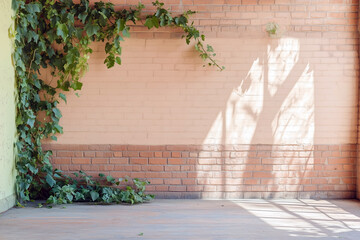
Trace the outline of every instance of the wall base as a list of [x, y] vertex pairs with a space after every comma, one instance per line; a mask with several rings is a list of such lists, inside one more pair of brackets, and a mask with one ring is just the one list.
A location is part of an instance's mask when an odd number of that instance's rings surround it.
[[154, 194], [157, 199], [207, 199], [211, 200], [228, 199], [355, 199], [355, 191], [330, 191], [326, 192], [322, 191], [320, 192], [197, 192], [193, 193], [189, 192], [149, 192], [150, 194]]
[[13, 194], [9, 196], [2, 199], [0, 199], [0, 213], [1, 213], [11, 208], [15, 205], [16, 201], [16, 197], [15, 194]]

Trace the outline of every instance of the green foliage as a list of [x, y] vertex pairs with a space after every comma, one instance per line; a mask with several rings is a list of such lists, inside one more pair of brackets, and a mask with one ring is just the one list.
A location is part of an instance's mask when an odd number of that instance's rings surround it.
[[[43, 151], [41, 143], [44, 138], [56, 139], [56, 134], [61, 134], [63, 130], [59, 123], [62, 114], [57, 107], [60, 99], [66, 102], [66, 91], [82, 89], [81, 78], [88, 68], [88, 60], [92, 51], [90, 43], [95, 42], [106, 42], [105, 51], [107, 55], [104, 62], [108, 68], [121, 63], [121, 42], [130, 36], [128, 22], [138, 23], [141, 10], [145, 7], [141, 3], [133, 8], [116, 11], [112, 3], [97, 2], [92, 5], [86, 0], [75, 3], [71, 0], [13, 0], [13, 7], [15, 11], [15, 28], [14, 39], [15, 49], [13, 57], [16, 72], [17, 94], [17, 112], [16, 123], [18, 135], [16, 144], [17, 150], [17, 156], [16, 167], [18, 171], [17, 182], [17, 192], [19, 204], [35, 199], [48, 199], [48, 203], [58, 204], [76, 201], [117, 202], [137, 203], [148, 200], [153, 197], [144, 193], [147, 182], [143, 182], [137, 179], [133, 179], [134, 188], [127, 186], [125, 190], [120, 190], [116, 187], [122, 182], [109, 176], [105, 178], [107, 185], [101, 185], [99, 181], [92, 180], [91, 177], [81, 172], [78, 176], [82, 181], [64, 175], [58, 170], [53, 168], [50, 162], [52, 151]], [[163, 3], [157, 1], [152, 4], [156, 7], [155, 13], [145, 17], [145, 24], [149, 29], [167, 26], [172, 27], [178, 27], [184, 30], [186, 43], [190, 44], [191, 40], [195, 40], [195, 47], [201, 58], [207, 61], [209, 65], [222, 69], [213, 59], [215, 55], [211, 46], [204, 47], [205, 36], [200, 34], [193, 24], [189, 24], [189, 16], [195, 12], [188, 11], [179, 16], [173, 17], [171, 13], [163, 7]], [[42, 69], [49, 69], [52, 78], [56, 80], [55, 84], [46, 82], [41, 74]]]
[[133, 204], [151, 200], [155, 197], [144, 193], [145, 187], [149, 182], [140, 180], [136, 178], [132, 180], [134, 187], [127, 185], [124, 190], [117, 187], [128, 183], [129, 180], [120, 178], [116, 179], [111, 176], [104, 176], [104, 174], [99, 174], [100, 179], [96, 181], [92, 179], [93, 178], [80, 170], [79, 173], [75, 173], [75, 178], [64, 175], [57, 169], [57, 185], [52, 188], [50, 197], [46, 200], [48, 204], [62, 204], [71, 203], [75, 201], [81, 201], [105, 203], [128, 203]]
[[270, 22], [266, 24], [266, 30], [270, 37], [275, 37], [281, 34], [280, 26], [276, 23], [274, 22]]

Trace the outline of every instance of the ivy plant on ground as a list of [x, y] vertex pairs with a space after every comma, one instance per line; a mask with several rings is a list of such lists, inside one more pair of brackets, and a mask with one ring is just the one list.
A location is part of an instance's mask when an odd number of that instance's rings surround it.
[[[154, 196], [143, 193], [148, 182], [136, 179], [132, 180], [134, 187], [128, 186], [124, 189], [117, 188], [123, 180], [100, 174], [99, 179], [95, 180], [83, 172], [75, 173], [73, 177], [63, 175], [61, 171], [53, 168], [50, 162], [52, 151], [44, 151], [41, 143], [43, 139], [48, 138], [56, 139], [56, 134], [60, 134], [64, 131], [58, 122], [62, 116], [58, 106], [60, 100], [66, 101], [65, 91], [78, 90], [82, 88], [81, 78], [88, 68], [87, 62], [92, 51], [91, 42], [106, 42], [105, 47], [106, 56], [104, 63], [109, 68], [121, 63], [121, 42], [130, 36], [128, 22], [138, 23], [144, 5], [140, 3], [136, 7], [115, 11], [113, 4], [109, 2], [97, 2], [92, 5], [86, 0], [75, 3], [71, 0], [13, 0], [13, 8], [15, 12], [15, 20], [14, 37], [15, 47], [13, 58], [16, 72], [17, 94], [17, 112], [16, 123], [18, 135], [16, 144], [17, 152], [16, 167], [18, 171], [16, 188], [19, 202], [23, 203], [35, 199], [47, 199], [48, 203], [55, 204], [70, 203], [74, 201], [89, 201], [111, 203], [127, 202], [132, 204], [149, 200]], [[155, 13], [143, 17], [143, 24], [149, 29], [163, 27], [177, 27], [183, 29], [186, 45], [193, 41], [198, 54], [210, 65], [222, 69], [214, 59], [215, 54], [212, 47], [204, 44], [205, 36], [201, 34], [189, 20], [189, 16], [195, 12], [188, 11], [178, 16], [174, 16], [165, 8], [163, 3], [157, 1], [152, 4], [156, 7]], [[47, 83], [41, 74], [42, 69], [47, 69], [56, 80], [55, 84]]]
[[123, 179], [122, 178], [116, 179], [111, 176], [106, 176], [103, 174], [99, 174], [99, 178], [95, 181], [88, 175], [82, 171], [74, 174], [76, 178], [73, 178], [63, 174], [57, 170], [54, 171], [57, 176], [57, 183], [51, 190], [50, 195], [47, 200], [47, 204], [62, 204], [71, 203], [74, 201], [99, 202], [104, 203], [131, 203], [129, 204], [140, 203], [153, 199], [155, 197], [149, 194], [145, 194], [145, 187], [150, 182], [140, 180], [136, 178], [132, 179], [135, 188], [127, 185], [124, 190], [113, 187], [118, 186], [129, 181], [127, 178]]

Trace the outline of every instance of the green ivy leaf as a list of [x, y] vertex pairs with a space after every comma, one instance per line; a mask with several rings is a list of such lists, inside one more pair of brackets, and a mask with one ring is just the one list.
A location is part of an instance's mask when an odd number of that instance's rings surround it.
[[87, 12], [82, 12], [84, 13], [80, 13], [78, 16], [78, 18], [82, 23], [86, 23], [85, 22], [88, 15]]
[[[81, 90], [83, 84], [80, 82], [75, 82], [72, 84], [72, 88], [76, 91], [77, 90]], [[76, 95], [78, 96], [77, 92]]]
[[148, 26], [148, 29], [151, 29], [154, 25], [152, 18], [147, 18], [144, 24], [147, 28]]
[[92, 201], [96, 201], [99, 197], [99, 193], [95, 191], [91, 191], [90, 193]]
[[50, 185], [48, 186], [53, 187], [56, 183], [56, 182], [50, 173], [49, 172], [46, 176], [46, 182]]
[[52, 111], [54, 113], [55, 117], [59, 118], [58, 119], [62, 117], [62, 115], [59, 109], [57, 108], [53, 108]]
[[30, 117], [27, 121], [27, 125], [29, 125], [32, 129], [33, 125], [34, 127], [35, 119], [32, 119]]
[[73, 195], [70, 193], [66, 193], [66, 197], [70, 203], [71, 202], [73, 201]]
[[41, 84], [39, 80], [37, 79], [34, 80], [34, 85], [39, 89], [41, 89]]
[[214, 50], [212, 46], [208, 45], [207, 46], [207, 51], [210, 52], [214, 52]]
[[25, 7], [26, 11], [30, 14], [34, 14], [40, 12], [41, 4], [37, 2], [38, 3], [29, 3], [25, 5]]
[[37, 43], [39, 39], [39, 36], [36, 32], [32, 31], [28, 31], [26, 35], [27, 39], [27, 41], [28, 43], [32, 41], [33, 39], [35, 43]]
[[120, 19], [116, 20], [116, 30], [117, 34], [118, 34], [124, 30], [125, 28], [125, 19]]
[[118, 65], [121, 65], [121, 58], [120, 57], [116, 57], [115, 60]]
[[124, 37], [128, 37], [129, 39], [130, 35], [130, 31], [129, 33], [128, 29], [125, 28], [122, 32], [122, 33]]
[[64, 100], [65, 103], [67, 103], [66, 95], [62, 94], [64, 93], [59, 93], [59, 97]]
[[19, 113], [16, 118], [16, 125], [18, 125], [23, 124], [23, 120], [21, 115]]
[[153, 25], [155, 28], [159, 28], [160, 24], [159, 23], [159, 19], [155, 16], [153, 16], [152, 19]]
[[106, 180], [109, 182], [113, 183], [115, 180], [112, 176], [111, 177], [110, 175], [106, 177]]
[[32, 173], [36, 174], [38, 171], [38, 169], [31, 164], [26, 164], [26, 168], [27, 166], [28, 168]]
[[14, 12], [17, 12], [21, 3], [22, 4], [25, 2], [12, 0], [12, 10], [14, 10]]
[[64, 41], [66, 41], [68, 37], [69, 31], [67, 26], [65, 25], [67, 24], [59, 23], [57, 26], [56, 34], [64, 39]]
[[97, 35], [99, 30], [100, 30], [100, 27], [98, 25], [94, 25], [90, 23], [88, 23], [84, 26], [86, 27], [84, 28], [86, 32], [86, 34], [90, 37], [94, 35]]

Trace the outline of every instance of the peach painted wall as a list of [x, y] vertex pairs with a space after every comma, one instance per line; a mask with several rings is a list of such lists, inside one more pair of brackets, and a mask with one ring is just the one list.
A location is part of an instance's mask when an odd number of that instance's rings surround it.
[[[339, 1], [244, 1], [164, 1], [174, 10], [191, 8], [200, 11], [193, 20], [208, 37], [208, 41], [215, 49], [219, 63], [227, 68], [222, 73], [208, 67], [204, 68], [192, 46], [188, 46], [171, 30], [147, 32], [142, 28], [135, 28], [131, 39], [127, 39], [123, 45], [123, 65], [107, 70], [103, 63], [103, 45], [94, 45], [95, 52], [90, 58], [90, 70], [83, 79], [84, 85], [79, 98], [72, 94], [68, 94], [68, 103], [60, 105], [64, 116], [61, 122], [65, 133], [59, 137], [58, 144], [131, 144], [146, 145], [169, 144], [340, 144], [357, 142], [358, 54], [357, 50], [358, 38], [356, 29], [357, 11], [357, 1]], [[279, 39], [268, 38], [264, 30], [264, 24], [274, 20], [281, 26], [283, 33]]]

